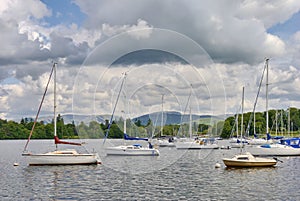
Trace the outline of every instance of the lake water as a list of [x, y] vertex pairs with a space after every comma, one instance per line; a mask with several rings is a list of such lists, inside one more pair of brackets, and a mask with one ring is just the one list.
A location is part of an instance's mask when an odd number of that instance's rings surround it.
[[[14, 141], [0, 141], [0, 186], [0, 200], [300, 200], [299, 184], [300, 172], [300, 157], [285, 157], [279, 158], [284, 163], [278, 163], [276, 167], [270, 168], [226, 169], [221, 159], [225, 157], [231, 157], [240, 150], [235, 149], [227, 150], [178, 150], [174, 148], [160, 148], [161, 155], [157, 157], [153, 156], [127, 157], [106, 156], [103, 147], [117, 144], [121, 141], [109, 141], [104, 144], [99, 140], [88, 140], [87, 149], [94, 149], [100, 154], [103, 165], [81, 166], [28, 166], [25, 160], [21, 155], [25, 144], [24, 139]], [[30, 143], [31, 151], [42, 152], [53, 149], [52, 140], [35, 140]], [[217, 162], [221, 164], [221, 168], [214, 168]], [[16, 161], [20, 166], [12, 166]], [[227, 141], [219, 141], [224, 144]]]

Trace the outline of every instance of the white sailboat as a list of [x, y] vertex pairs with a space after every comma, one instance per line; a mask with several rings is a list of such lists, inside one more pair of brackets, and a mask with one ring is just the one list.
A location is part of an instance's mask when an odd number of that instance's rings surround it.
[[182, 139], [177, 141], [175, 144], [177, 149], [219, 149], [219, 145], [217, 144], [217, 140], [213, 138], [197, 138], [193, 139], [192, 136], [192, 123], [191, 108], [190, 110], [189, 129], [189, 138]]
[[[148, 138], [145, 138], [131, 137], [126, 134], [126, 117], [124, 120], [124, 141], [131, 140], [140, 140], [147, 141], [149, 146], [147, 147], [143, 147], [143, 146], [139, 144], [127, 145], [122, 145], [118, 146], [108, 147], [105, 148], [107, 156], [108, 155], [128, 156], [157, 156], [160, 154], [158, 149], [154, 148], [150, 142], [149, 143]], [[106, 139], [107, 137], [109, 132], [110, 126], [113, 120], [113, 118], [114, 112], [118, 102], [126, 77], [126, 73], [124, 73], [124, 77], [122, 81], [119, 93], [114, 108], [106, 134]]]
[[164, 107], [163, 103], [164, 99], [164, 95], [162, 95], [162, 106], [161, 123], [161, 127], [160, 136], [159, 138], [155, 138], [151, 140], [151, 143], [156, 147], [175, 147], [174, 138], [172, 137], [168, 137], [164, 136], [163, 132], [164, 118]]
[[[148, 142], [149, 146], [150, 147], [144, 147], [140, 144], [127, 145], [123, 145], [111, 147], [107, 147], [105, 150], [107, 155], [129, 156], [157, 156], [160, 154], [159, 150], [153, 147], [150, 142]], [[126, 134], [124, 134], [124, 140], [141, 140], [148, 141], [148, 139], [146, 138], [140, 138], [130, 137]]]
[[[63, 141], [59, 139], [57, 135], [56, 122], [56, 68], [57, 64], [54, 63], [52, 68], [46, 88], [41, 102], [32, 128], [23, 152], [22, 156], [25, 156], [27, 161], [30, 166], [37, 165], [81, 165], [100, 164], [101, 162], [99, 157], [97, 153], [79, 153], [74, 149], [57, 150], [57, 144], [65, 144], [81, 146], [81, 143], [69, 142]], [[33, 132], [36, 123], [39, 115], [40, 110], [44, 100], [52, 75], [54, 73], [54, 141], [56, 145], [56, 149], [55, 151], [39, 154], [28, 152], [27, 147]]]
[[[284, 145], [277, 143], [271, 143], [269, 142], [268, 144], [264, 144], [262, 145], [256, 146], [249, 148], [252, 154], [256, 156], [293, 156], [300, 155], [300, 149], [295, 148], [288, 145]], [[269, 126], [268, 103], [268, 77], [269, 69], [268, 65], [269, 59], [266, 59], [265, 65], [266, 75], [266, 131], [267, 137], [269, 134]]]
[[239, 115], [237, 113], [236, 118], [235, 124], [236, 126], [236, 132], [237, 136], [236, 138], [232, 138], [230, 141], [230, 147], [233, 148], [241, 148], [246, 147], [244, 146], [249, 143], [248, 142], [247, 140], [243, 138], [243, 106], [242, 104], [241, 119], [241, 134], [240, 136], [242, 137], [239, 137], [238, 128], [238, 119]]
[[[266, 167], [273, 166], [277, 164], [277, 161], [274, 159], [264, 158], [260, 158], [254, 157], [251, 153], [247, 152], [246, 153], [242, 153], [242, 147], [241, 149], [241, 153], [236, 155], [232, 158], [223, 158], [223, 160], [224, 164], [228, 167]], [[242, 113], [243, 115], [244, 99], [244, 87], [243, 87], [242, 106]], [[243, 129], [241, 129], [241, 138], [243, 135]]]

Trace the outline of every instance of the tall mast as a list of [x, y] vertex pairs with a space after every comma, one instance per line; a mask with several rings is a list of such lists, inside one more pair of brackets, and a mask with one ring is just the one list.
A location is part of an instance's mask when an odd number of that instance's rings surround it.
[[189, 130], [190, 138], [192, 138], [192, 119], [191, 108], [190, 106], [190, 110], [189, 121]]
[[277, 137], [278, 131], [278, 111], [276, 108], [275, 119], [275, 123], [276, 127], [275, 134]]
[[126, 89], [125, 90], [126, 84], [126, 74], [125, 72], [124, 79], [124, 91], [123, 89], [124, 97], [124, 102], [125, 100], [124, 105], [124, 112], [123, 110], [124, 116], [124, 125], [122, 126], [124, 126], [123, 130], [124, 128], [124, 133], [127, 134], [127, 127], [126, 123], [127, 123], [126, 121], [127, 117], [126, 113], [127, 115], [127, 107], [128, 109], [127, 104], [127, 102]]
[[281, 132], [281, 135], [283, 135], [283, 110], [281, 108], [281, 124], [280, 128]]
[[291, 125], [290, 120], [290, 106], [288, 109], [288, 122], [287, 126], [288, 130], [288, 136], [290, 136], [290, 129], [291, 131], [290, 127], [290, 123]]
[[57, 136], [57, 129], [56, 110], [57, 105], [56, 104], [56, 71], [57, 63], [54, 63], [54, 136]]
[[238, 120], [239, 114], [237, 112], [236, 117], [236, 133], [237, 139], [239, 137], [238, 126]]
[[242, 96], [242, 107], [241, 122], [241, 139], [243, 136], [243, 119], [244, 105], [244, 87], [243, 85]]
[[254, 117], [253, 123], [254, 125], [253, 124], [254, 134], [256, 134], [256, 130], [255, 126], [256, 128], [255, 123], [256, 119], [255, 118], [256, 114], [255, 116], [255, 109], [254, 110], [253, 116], [254, 114], [253, 118]]
[[163, 136], [163, 122], [164, 118], [163, 120], [164, 110], [163, 104], [164, 98], [164, 93], [162, 96], [162, 110], [161, 123], [161, 136]]
[[268, 106], [268, 84], [269, 86], [268, 79], [269, 70], [268, 63], [269, 59], [267, 57], [266, 62], [266, 71], [267, 69], [266, 74], [266, 134], [269, 134], [269, 121]]

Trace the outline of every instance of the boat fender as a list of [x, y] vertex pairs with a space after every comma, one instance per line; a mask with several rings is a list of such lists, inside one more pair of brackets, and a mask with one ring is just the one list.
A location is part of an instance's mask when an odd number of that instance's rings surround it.
[[215, 166], [215, 168], [220, 168], [221, 167], [220, 163], [216, 163]]

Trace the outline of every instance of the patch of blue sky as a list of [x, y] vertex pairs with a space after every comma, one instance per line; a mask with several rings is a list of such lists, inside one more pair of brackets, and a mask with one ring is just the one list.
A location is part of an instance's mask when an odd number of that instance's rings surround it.
[[16, 84], [20, 84], [21, 82], [21, 81], [13, 77], [8, 77], [10, 78], [7, 78], [1, 81], [0, 84], [1, 85], [7, 85]]
[[85, 14], [81, 12], [80, 8], [71, 0], [41, 0], [47, 7], [52, 13], [52, 15], [48, 17], [43, 18], [44, 26], [48, 26], [50, 27], [55, 26], [60, 24], [67, 25], [67, 26], [72, 24], [73, 23], [78, 25], [80, 27], [86, 18]]
[[290, 18], [286, 22], [277, 24], [267, 30], [268, 32], [274, 35], [276, 35], [283, 39], [287, 39], [291, 36], [298, 31], [300, 31], [300, 11], [296, 13]]

